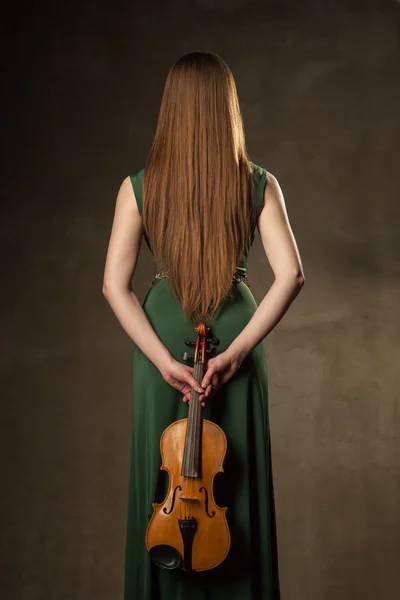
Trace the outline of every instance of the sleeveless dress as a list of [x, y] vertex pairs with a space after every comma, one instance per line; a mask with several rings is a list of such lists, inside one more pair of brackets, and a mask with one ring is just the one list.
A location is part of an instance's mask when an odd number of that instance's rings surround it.
[[[153, 563], [145, 546], [145, 533], [152, 511], [152, 503], [164, 501], [168, 486], [168, 474], [161, 469], [160, 438], [165, 428], [173, 422], [188, 416], [188, 405], [182, 402], [182, 394], [165, 382], [159, 371], [137, 346], [133, 353], [133, 417], [126, 532], [124, 600], [262, 600], [280, 600], [276, 528], [268, 408], [268, 385], [265, 345], [261, 342], [247, 356], [236, 373], [214, 396], [202, 411], [203, 418], [216, 422], [225, 432], [228, 446], [223, 472], [214, 479], [214, 495], [217, 505], [228, 508], [226, 515], [231, 534], [231, 546], [226, 560], [212, 570], [197, 572], [161, 569]], [[190, 350], [185, 340], [196, 340], [197, 334], [171, 291], [167, 278], [154, 279], [142, 305], [150, 324], [174, 358], [185, 364], [181, 353]], [[219, 338], [218, 353], [223, 352], [246, 325], [258, 306], [248, 285], [241, 280], [233, 282], [233, 297], [223, 304], [212, 320], [205, 323], [212, 328], [209, 334]], [[262, 207], [267, 171], [251, 162], [256, 183], [256, 207], [257, 219]], [[144, 167], [130, 176], [140, 214], [142, 214], [142, 187]], [[255, 236], [255, 227], [249, 236], [243, 260], [238, 267], [246, 274], [249, 251]], [[146, 244], [151, 248], [145, 231]]]

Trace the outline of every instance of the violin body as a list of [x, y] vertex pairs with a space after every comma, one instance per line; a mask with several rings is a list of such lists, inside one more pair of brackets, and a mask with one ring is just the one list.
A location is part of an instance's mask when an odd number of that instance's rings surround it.
[[[169, 473], [169, 487], [165, 500], [160, 503], [153, 503], [153, 513], [146, 534], [146, 547], [148, 551], [157, 546], [173, 546], [181, 556], [180, 567], [185, 570], [201, 571], [214, 568], [224, 560], [230, 548], [230, 533], [226, 519], [227, 508], [221, 508], [216, 505], [213, 493], [213, 480], [216, 473], [223, 472], [223, 464], [227, 446], [225, 434], [219, 426], [208, 420], [202, 420], [201, 466], [202, 464], [201, 477], [183, 477], [181, 472], [188, 419], [182, 419], [171, 424], [163, 433], [160, 443], [162, 458], [162, 468]], [[186, 520], [189, 531], [191, 520], [195, 526], [192, 539], [189, 532], [185, 540], [185, 529], [181, 522]], [[165, 564], [161, 564], [156, 560], [162, 568], [177, 568]], [[168, 557], [164, 556], [165, 562], [169, 564]]]

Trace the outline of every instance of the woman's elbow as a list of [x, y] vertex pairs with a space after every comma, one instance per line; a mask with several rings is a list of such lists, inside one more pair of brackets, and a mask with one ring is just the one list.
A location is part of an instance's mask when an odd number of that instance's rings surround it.
[[305, 278], [304, 273], [297, 273], [295, 277], [296, 283], [299, 288], [301, 288], [304, 286], [305, 282]]
[[290, 273], [286, 272], [281, 274], [281, 275], [276, 277], [277, 280], [281, 281], [283, 285], [288, 286], [292, 288], [300, 290], [304, 285], [305, 281], [305, 277], [303, 272], [299, 271], [295, 271], [294, 273]]
[[117, 294], [123, 294], [128, 293], [132, 291], [131, 286], [127, 284], [116, 283], [114, 282], [112, 283], [103, 281], [102, 289], [102, 293], [105, 298], [108, 299], [112, 296], [114, 296]]
[[102, 290], [102, 294], [107, 300], [112, 292], [113, 286], [108, 283], [104, 281], [103, 280]]

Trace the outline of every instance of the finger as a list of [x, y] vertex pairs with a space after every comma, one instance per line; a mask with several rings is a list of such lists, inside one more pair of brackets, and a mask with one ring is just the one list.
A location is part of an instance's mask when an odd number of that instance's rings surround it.
[[[184, 394], [183, 398], [186, 399], [183, 401], [187, 402], [190, 401], [191, 395], [191, 390], [190, 390], [185, 393]], [[204, 392], [203, 394], [199, 394], [198, 399], [201, 401], [205, 401], [206, 395]]]
[[220, 374], [217, 372], [213, 372], [210, 377], [210, 379], [206, 387], [206, 390], [208, 390], [208, 394], [207, 395], [206, 393], [207, 397], [210, 392], [215, 392], [220, 386]]
[[211, 369], [213, 368], [210, 368], [206, 373], [202, 380], [201, 384], [204, 389], [206, 389], [208, 385], [212, 382], [212, 379], [215, 373], [216, 372]]
[[196, 387], [203, 392], [204, 390], [201, 388], [199, 388], [199, 383], [193, 378], [188, 380], [186, 376], [180, 380], [174, 379], [170, 381], [170, 385], [182, 393], [183, 395], [190, 394], [192, 390], [192, 380], [196, 382]]
[[204, 392], [204, 389], [203, 388], [196, 379], [189, 374], [188, 374], [185, 380], [196, 392], [200, 393]]

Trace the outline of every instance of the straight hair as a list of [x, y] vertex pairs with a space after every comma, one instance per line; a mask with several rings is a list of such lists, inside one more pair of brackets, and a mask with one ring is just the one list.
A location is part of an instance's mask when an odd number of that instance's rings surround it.
[[234, 78], [226, 63], [215, 52], [197, 51], [182, 56], [169, 71], [163, 92], [155, 136], [145, 162], [142, 193], [143, 201], [142, 215], [144, 228], [151, 243], [151, 249], [158, 268], [166, 272], [173, 292], [193, 325], [197, 325], [199, 320], [211, 320], [220, 304], [230, 295], [233, 275], [243, 256], [248, 238], [255, 225], [255, 187], [251, 163], [247, 155], [243, 123]]

